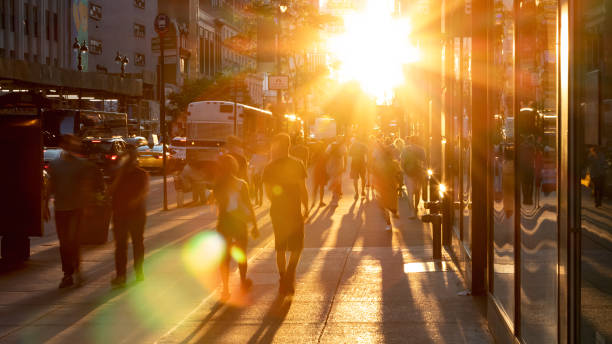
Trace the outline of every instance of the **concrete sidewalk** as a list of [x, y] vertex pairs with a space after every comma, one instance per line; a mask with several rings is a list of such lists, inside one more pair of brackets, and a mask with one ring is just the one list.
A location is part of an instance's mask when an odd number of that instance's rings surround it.
[[[402, 201], [400, 207], [400, 219], [394, 219], [394, 229], [392, 233], [385, 231], [382, 216], [374, 201], [366, 200], [353, 201], [351, 188], [345, 186], [346, 195], [337, 205], [319, 209], [315, 212], [306, 228], [306, 245], [298, 271], [295, 296], [289, 297], [278, 297], [278, 278], [273, 247], [271, 243], [253, 252], [250, 257], [249, 274], [254, 282], [253, 289], [247, 295], [237, 292], [237, 284], [228, 303], [220, 303], [216, 294], [211, 295], [157, 342], [163, 343], [408, 343], [486, 343], [493, 342], [477, 298], [457, 295], [465, 288], [455, 266], [446, 253], [439, 262], [432, 259], [430, 226], [415, 220], [405, 220], [406, 204]], [[237, 283], [237, 273], [232, 273], [231, 280]]]

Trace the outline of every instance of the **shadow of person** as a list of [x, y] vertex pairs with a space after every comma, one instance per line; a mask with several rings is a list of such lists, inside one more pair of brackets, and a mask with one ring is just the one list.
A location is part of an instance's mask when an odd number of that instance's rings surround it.
[[271, 343], [273, 340], [276, 333], [285, 320], [291, 306], [292, 301], [292, 297], [288, 296], [278, 295], [264, 316], [262, 324], [249, 340], [247, 344], [258, 344]]
[[219, 311], [225, 306], [225, 303], [218, 301], [212, 308], [207, 316], [201, 321], [200, 325], [191, 332], [186, 338], [181, 341], [181, 344], [185, 344], [190, 342], [197, 334], [213, 317]]

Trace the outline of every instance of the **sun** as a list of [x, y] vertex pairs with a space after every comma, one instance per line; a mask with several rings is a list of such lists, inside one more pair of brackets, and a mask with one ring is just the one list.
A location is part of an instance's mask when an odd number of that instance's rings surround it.
[[376, 97], [378, 103], [389, 103], [393, 96], [393, 89], [404, 82], [404, 66], [420, 60], [420, 50], [411, 43], [410, 34], [411, 28], [409, 20], [405, 18], [397, 18], [393, 16], [393, 0], [369, 0], [367, 6], [363, 11], [351, 13], [344, 16], [344, 32], [328, 38], [327, 47], [332, 61], [336, 62], [333, 75], [339, 82], [357, 81], [365, 91]]

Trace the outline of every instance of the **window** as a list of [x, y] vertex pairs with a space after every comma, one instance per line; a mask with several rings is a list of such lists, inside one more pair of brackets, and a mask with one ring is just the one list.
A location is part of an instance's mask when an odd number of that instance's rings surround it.
[[145, 27], [144, 25], [135, 23], [133, 27], [134, 32], [134, 36], [138, 38], [144, 38], [145, 36]]
[[102, 53], [102, 42], [98, 40], [92, 39], [90, 39], [89, 44], [89, 52], [92, 54], [98, 55]]
[[53, 16], [53, 30], [54, 34], [53, 38], [57, 43], [58, 39], [58, 17], [57, 13], [54, 13]]
[[45, 30], [46, 40], [50, 40], [51, 38], [51, 12], [48, 10], [46, 10], [45, 17], [45, 22], [46, 28]]
[[24, 26], [24, 33], [25, 35], [29, 35], [29, 6], [28, 4], [24, 4], [24, 22], [23, 20]]
[[39, 7], [35, 6], [33, 8], [33, 21], [34, 29], [33, 27], [34, 33], [33, 31], [34, 37], [38, 37], [39, 21], [38, 12], [38, 8]]
[[101, 6], [90, 3], [89, 6], [89, 16], [91, 19], [98, 20], [98, 21], [102, 19], [102, 10]]
[[15, 0], [11, 0], [11, 18], [10, 27], [10, 31], [13, 32], [15, 31], [15, 9], [16, 11], [15, 4]]
[[134, 64], [137, 66], [145, 66], [146, 63], [145, 56], [144, 54], [136, 53], [135, 52]]
[[146, 4], [145, 0], [134, 0], [134, 6], [141, 9], [145, 9], [145, 2]]
[[5, 15], [6, 13], [6, 5], [4, 1], [1, 1], [0, 4], [0, 26], [3, 30], [6, 29]]

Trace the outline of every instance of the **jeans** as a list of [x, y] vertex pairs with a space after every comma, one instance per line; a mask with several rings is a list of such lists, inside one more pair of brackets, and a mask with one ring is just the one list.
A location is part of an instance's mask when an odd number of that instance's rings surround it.
[[142, 269], [144, 258], [144, 229], [146, 221], [146, 213], [140, 212], [136, 214], [114, 214], [113, 223], [113, 229], [115, 244], [115, 264], [117, 276], [126, 276], [126, 271], [128, 246], [127, 248], [128, 234], [131, 238], [133, 247], [134, 269], [137, 274], [142, 274]]
[[62, 270], [65, 276], [70, 276], [74, 273], [79, 270], [80, 260], [80, 251], [79, 234], [82, 216], [83, 212], [81, 208], [74, 210], [56, 210], [55, 212], [56, 230], [60, 245], [60, 254], [62, 266]]

